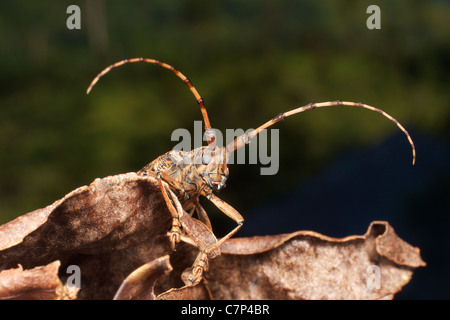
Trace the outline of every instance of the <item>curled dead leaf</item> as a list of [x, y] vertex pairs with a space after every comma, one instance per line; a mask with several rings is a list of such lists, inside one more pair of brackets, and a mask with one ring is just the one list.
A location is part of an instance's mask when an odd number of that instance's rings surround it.
[[[142, 177], [132, 172], [96, 180], [88, 186], [80, 187], [49, 206], [26, 214], [0, 227], [0, 270], [4, 270], [0, 279], [8, 284], [4, 297], [35, 298], [55, 299], [53, 294], [46, 295], [46, 291], [39, 291], [40, 295], [25, 295], [20, 281], [13, 282], [17, 274], [26, 274], [38, 268], [60, 261], [60, 265], [50, 279], [59, 280], [61, 285], [68, 279], [67, 266], [76, 264], [81, 270], [81, 289], [77, 294], [78, 299], [192, 299], [367, 299], [392, 298], [410, 279], [415, 268], [425, 265], [418, 250], [399, 238], [387, 222], [373, 222], [364, 236], [351, 236], [340, 239], [332, 238], [310, 231], [300, 231], [285, 235], [230, 239], [220, 247], [221, 255], [217, 256], [218, 251], [211, 253], [206, 280], [193, 287], [185, 287], [181, 280], [181, 275], [185, 269], [191, 267], [200, 249], [184, 243], [178, 243], [176, 251], [172, 251], [167, 234], [171, 226], [171, 215], [166, 206], [157, 181], [151, 177]], [[200, 221], [185, 213], [180, 220], [186, 232], [192, 234], [194, 244], [203, 249], [217, 241], [213, 233]], [[370, 282], [379, 270], [379, 286]]]
[[[78, 297], [88, 299], [111, 299], [127, 275], [141, 265], [171, 252], [166, 234], [170, 227], [171, 219], [156, 180], [150, 177], [140, 177], [133, 172], [94, 180], [89, 186], [80, 187], [69, 193], [63, 198], [44, 208], [26, 214], [0, 227], [0, 270], [15, 268], [19, 263], [25, 269], [30, 269], [36, 266], [45, 265], [55, 260], [61, 261], [61, 270], [65, 271], [68, 265], [76, 265], [80, 267], [83, 286]], [[61, 272], [62, 281], [68, 277], [65, 272]]]
[[393, 229], [387, 222], [373, 222], [364, 236], [351, 236], [340, 239], [332, 238], [310, 231], [301, 231], [284, 235], [248, 238], [244, 239], [231, 239], [222, 246], [222, 255], [212, 261], [207, 277], [212, 296], [216, 299], [379, 299], [385, 297], [393, 297], [410, 279], [415, 268], [426, 265], [420, 257], [420, 251], [398, 238]]
[[78, 291], [77, 287], [63, 285], [58, 276], [58, 271], [60, 264], [59, 260], [44, 266], [34, 268], [30, 270], [24, 270], [20, 265], [16, 268], [0, 272], [0, 300], [51, 300], [74, 299]]
[[172, 268], [169, 262], [169, 256], [166, 256], [159, 258], [145, 264], [134, 271], [123, 281], [119, 289], [115, 295], [113, 300], [155, 300], [156, 298], [154, 291], [154, 285], [157, 279], [169, 273], [172, 269]]

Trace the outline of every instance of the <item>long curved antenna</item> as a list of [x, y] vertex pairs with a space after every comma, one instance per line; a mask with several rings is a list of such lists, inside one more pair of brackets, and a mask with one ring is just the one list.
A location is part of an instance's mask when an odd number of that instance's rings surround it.
[[155, 59], [150, 59], [139, 57], [141, 58], [126, 59], [122, 60], [111, 65], [106, 68], [102, 71], [93, 79], [86, 92], [88, 94], [89, 94], [94, 85], [98, 82], [100, 78], [114, 68], [121, 66], [128, 63], [143, 62], [159, 65], [160, 66], [171, 71], [185, 83], [191, 91], [200, 107], [201, 112], [203, 117], [207, 140], [208, 144], [215, 142], [215, 137], [214, 132], [211, 128], [210, 122], [207, 113], [203, 98], [200, 95], [189, 79], [183, 74], [171, 65], [165, 63]]
[[282, 113], [272, 119], [246, 135], [245, 134], [238, 137], [227, 145], [227, 156], [231, 155], [231, 153], [249, 143], [250, 139], [251, 139], [257, 135], [263, 130], [292, 115], [317, 108], [323, 107], [336, 106], [352, 106], [359, 107], [377, 112], [381, 114], [385, 117], [392, 121], [398, 126], [400, 130], [404, 132], [412, 148], [412, 154], [413, 158], [412, 162], [413, 166], [415, 164], [416, 154], [415, 146], [413, 141], [407, 130], [394, 118], [382, 110], [363, 103], [359, 103], [344, 101], [328, 101], [330, 102], [313, 103], [297, 108], [287, 112]]

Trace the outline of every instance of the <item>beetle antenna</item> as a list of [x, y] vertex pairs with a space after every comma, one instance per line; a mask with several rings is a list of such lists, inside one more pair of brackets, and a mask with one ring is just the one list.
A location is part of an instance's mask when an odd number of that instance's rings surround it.
[[193, 94], [196, 100], [200, 107], [201, 112], [203, 117], [205, 130], [208, 132], [207, 139], [208, 144], [211, 144], [215, 142], [215, 138], [214, 131], [212, 130], [204, 102], [203, 98], [200, 95], [189, 79], [183, 74], [173, 66], [155, 59], [149, 59], [140, 57], [142, 58], [125, 59], [115, 63], [109, 66], [102, 71], [93, 79], [86, 92], [88, 95], [93, 87], [99, 80], [103, 76], [107, 73], [114, 68], [121, 66], [128, 63], [143, 62], [158, 65], [162, 67], [171, 71], [185, 83]]
[[382, 110], [363, 103], [359, 103], [344, 101], [328, 101], [330, 102], [313, 103], [297, 108], [287, 112], [282, 113], [267, 122], [256, 129], [247, 134], [244, 134], [238, 137], [227, 145], [227, 151], [228, 157], [236, 150], [248, 144], [251, 139], [257, 135], [263, 130], [279, 122], [292, 115], [317, 108], [323, 107], [336, 106], [352, 106], [359, 107], [380, 113], [381, 114], [396, 124], [399, 129], [405, 134], [412, 148], [412, 158], [413, 156], [412, 164], [415, 164], [416, 155], [416, 151], [414, 143], [410, 135], [406, 129], [394, 118]]

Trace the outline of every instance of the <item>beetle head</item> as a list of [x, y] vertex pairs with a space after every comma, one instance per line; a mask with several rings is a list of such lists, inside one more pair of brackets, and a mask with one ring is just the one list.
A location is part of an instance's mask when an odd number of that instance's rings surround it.
[[206, 147], [202, 147], [200, 151], [197, 155], [195, 164], [197, 169], [197, 171], [202, 178], [204, 183], [206, 183], [213, 191], [217, 192], [224, 188], [226, 184], [226, 181], [229, 175], [229, 171], [226, 162], [226, 148], [212, 147], [208, 146]]

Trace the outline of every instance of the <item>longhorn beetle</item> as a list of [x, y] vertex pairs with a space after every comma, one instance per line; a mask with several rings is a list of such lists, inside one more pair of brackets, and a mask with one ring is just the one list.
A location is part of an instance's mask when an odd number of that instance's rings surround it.
[[[333, 101], [309, 104], [280, 114], [249, 133], [241, 135], [224, 147], [216, 146], [216, 135], [210, 124], [204, 101], [190, 80], [173, 66], [154, 59], [138, 58], [120, 60], [101, 71], [92, 81], [87, 90], [87, 95], [101, 77], [112, 69], [128, 63], [143, 62], [158, 65], [171, 71], [187, 85], [193, 94], [200, 108], [203, 118], [207, 146], [202, 146], [190, 151], [170, 151], [157, 158], [136, 173], [143, 176], [150, 176], [157, 179], [166, 204], [172, 216], [172, 226], [169, 235], [172, 248], [182, 240], [197, 246], [200, 251], [192, 267], [188, 269], [182, 274], [182, 278], [186, 285], [193, 286], [200, 282], [203, 277], [203, 272], [208, 270], [208, 260], [220, 254], [220, 246], [241, 228], [244, 220], [240, 213], [218, 197], [213, 193], [223, 189], [229, 174], [227, 162], [233, 152], [249, 143], [252, 138], [256, 136], [263, 130], [292, 115], [317, 108], [332, 106], [351, 106], [363, 108], [377, 112], [395, 123], [406, 136], [412, 148], [413, 164], [415, 163], [416, 153], [413, 141], [406, 129], [394, 118], [382, 110], [366, 104], [344, 101]], [[185, 212], [190, 216], [196, 212], [199, 219], [208, 229], [212, 233], [211, 223], [205, 211], [199, 202], [201, 196], [206, 197], [225, 214], [236, 222], [237, 226], [222, 238], [200, 249], [198, 240], [193, 239], [192, 232], [187, 232], [180, 221]]]

